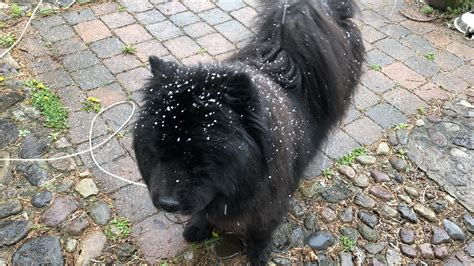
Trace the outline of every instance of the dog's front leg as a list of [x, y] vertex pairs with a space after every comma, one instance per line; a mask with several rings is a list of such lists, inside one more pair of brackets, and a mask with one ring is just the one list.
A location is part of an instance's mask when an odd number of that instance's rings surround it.
[[268, 260], [270, 256], [271, 250], [270, 248], [271, 244], [272, 236], [275, 226], [269, 226], [265, 228], [251, 228], [247, 231], [246, 235], [247, 239], [247, 252], [246, 252], [252, 266], [266, 265]]
[[212, 234], [212, 226], [204, 215], [198, 213], [191, 217], [191, 219], [189, 220], [183, 233], [185, 240], [192, 243], [195, 242], [199, 243], [211, 238]]

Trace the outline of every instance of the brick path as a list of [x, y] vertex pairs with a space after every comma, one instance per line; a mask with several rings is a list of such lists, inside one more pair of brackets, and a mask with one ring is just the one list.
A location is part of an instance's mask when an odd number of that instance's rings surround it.
[[[89, 96], [99, 98], [106, 105], [129, 98], [141, 104], [139, 89], [149, 75], [147, 59], [150, 54], [188, 64], [218, 61], [223, 59], [243, 45], [253, 33], [252, 24], [259, 11], [256, 0], [228, 0], [215, 3], [193, 0], [170, 2], [159, 0], [133, 0], [121, 2], [127, 9], [119, 13], [119, 3], [101, 4], [35, 20], [32, 26], [39, 34], [31, 34], [21, 43], [23, 55], [30, 60], [30, 66], [41, 80], [52, 86], [72, 111], [70, 115], [68, 139], [79, 150], [86, 148], [87, 132], [92, 115], [82, 111], [81, 102]], [[308, 172], [307, 176], [316, 176], [337, 158], [362, 145], [368, 145], [383, 137], [385, 130], [404, 121], [420, 107], [425, 107], [433, 100], [443, 100], [455, 94], [464, 94], [474, 86], [474, 43], [466, 41], [458, 33], [432, 23], [413, 22], [402, 17], [388, 0], [362, 0], [361, 5], [362, 12], [357, 21], [361, 28], [368, 53], [366, 71], [349, 113], [340, 128], [332, 137]], [[179, 234], [180, 226], [168, 222], [146, 198], [147, 190], [116, 181], [95, 170], [88, 156], [82, 156], [83, 165], [93, 170], [100, 183], [102, 190], [109, 192], [114, 199], [118, 214], [129, 219], [134, 223], [133, 232], [148, 260], [152, 261], [183, 246], [183, 242]], [[100, 162], [113, 172], [136, 180], [140, 180], [131, 149], [131, 135], [127, 133], [111, 141], [97, 156]], [[129, 107], [121, 107], [98, 121], [95, 137], [103, 136], [107, 131], [116, 127], [128, 116]], [[128, 45], [133, 45], [136, 49], [135, 55], [124, 55], [121, 50]], [[434, 62], [426, 59], [426, 54], [435, 54]]]

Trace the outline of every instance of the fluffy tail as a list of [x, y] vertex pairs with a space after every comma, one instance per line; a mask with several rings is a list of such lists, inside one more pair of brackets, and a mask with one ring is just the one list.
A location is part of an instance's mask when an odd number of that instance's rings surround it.
[[254, 40], [237, 54], [236, 59], [255, 66], [265, 73], [269, 75], [293, 95], [300, 98], [318, 118], [328, 121], [340, 119], [343, 115], [360, 76], [362, 62], [364, 58], [364, 50], [360, 33], [351, 20], [356, 10], [352, 0], [289, 0], [286, 8], [282, 2], [275, 6], [274, 0], [267, 3], [268, 8], [263, 14], [260, 28]]

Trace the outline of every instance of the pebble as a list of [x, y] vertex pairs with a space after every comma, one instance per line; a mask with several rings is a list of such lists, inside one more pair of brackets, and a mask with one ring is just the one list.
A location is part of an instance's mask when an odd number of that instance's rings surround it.
[[379, 233], [368, 226], [362, 223], [358, 223], [357, 228], [362, 237], [368, 241], [372, 242], [376, 242], [379, 238]]
[[450, 205], [454, 205], [456, 203], [456, 199], [452, 197], [449, 195], [445, 195], [444, 198]]
[[91, 263], [91, 260], [101, 255], [107, 241], [106, 236], [102, 232], [98, 231], [94, 231], [86, 235], [82, 241], [80, 248], [80, 254], [77, 258], [75, 262], [76, 265], [87, 265]]
[[386, 260], [388, 265], [402, 265], [402, 258], [400, 254], [393, 248], [389, 247], [386, 252]]
[[355, 171], [352, 167], [345, 165], [340, 165], [338, 168], [339, 173], [350, 178], [354, 178], [356, 176], [356, 172]]
[[427, 259], [433, 259], [435, 258], [433, 250], [431, 244], [427, 243], [423, 243], [418, 246], [418, 248], [420, 252], [421, 257]]
[[453, 157], [462, 158], [467, 158], [471, 157], [465, 152], [457, 148], [452, 148], [451, 150], [450, 148], [450, 153]]
[[102, 201], [98, 201], [93, 203], [88, 207], [88, 212], [89, 214], [96, 223], [100, 225], [105, 225], [110, 221], [111, 217], [111, 210], [109, 206], [106, 202]]
[[19, 200], [17, 199], [10, 199], [4, 203], [0, 204], [0, 219], [6, 218], [6, 217], [17, 214], [21, 212], [23, 208]]
[[322, 191], [323, 187], [317, 182], [314, 182], [310, 185], [312, 186], [306, 186], [302, 188], [302, 195], [306, 198], [312, 198], [317, 194]]
[[71, 253], [75, 251], [79, 243], [79, 241], [75, 239], [71, 238], [72, 239], [68, 239], [67, 243], [66, 241], [65, 250], [70, 253]]
[[433, 227], [432, 230], [433, 234], [432, 239], [432, 243], [435, 244], [440, 244], [452, 242], [449, 236], [445, 230], [441, 228], [437, 227]]
[[371, 171], [370, 174], [372, 178], [373, 178], [375, 182], [380, 183], [386, 182], [391, 180], [390, 179], [388, 175], [386, 173], [378, 171]]
[[47, 191], [42, 191], [37, 193], [32, 197], [31, 202], [32, 205], [37, 208], [42, 208], [46, 206], [48, 206], [52, 199], [52, 193], [46, 190]]
[[14, 245], [27, 236], [31, 226], [30, 222], [23, 220], [0, 220], [0, 247], [3, 247], [5, 245]]
[[53, 236], [40, 236], [29, 240], [25, 242], [17, 249], [13, 255], [12, 260], [12, 265], [64, 265], [64, 260], [60, 242], [59, 237]]
[[438, 214], [444, 211], [448, 206], [448, 202], [446, 200], [440, 199], [436, 199], [430, 204], [430, 208], [437, 214]]
[[408, 130], [401, 128], [396, 131], [396, 135], [400, 144], [402, 145], [406, 145], [408, 142]]
[[380, 253], [383, 249], [384, 250], [387, 245], [387, 243], [385, 242], [378, 242], [374, 243], [367, 243], [365, 246], [364, 244], [364, 248], [368, 253], [373, 255], [376, 254]]
[[353, 221], [353, 211], [352, 207], [347, 207], [342, 210], [339, 215], [341, 222], [345, 223], [349, 223]]
[[359, 219], [367, 225], [373, 228], [379, 223], [378, 217], [374, 214], [366, 211], [359, 211], [357, 216], [358, 216]]
[[361, 174], [356, 177], [355, 177], [353, 181], [354, 185], [361, 188], [365, 188], [369, 186], [370, 181], [368, 176], [364, 174]]
[[447, 131], [456, 132], [460, 130], [460, 126], [456, 124], [448, 122], [443, 122], [442, 124]]
[[340, 252], [338, 255], [340, 263], [341, 266], [351, 266], [353, 265], [352, 258], [352, 254], [348, 252]]
[[371, 197], [365, 194], [361, 193], [360, 193], [355, 196], [354, 201], [355, 204], [364, 208], [371, 209], [375, 207], [376, 205], [376, 201]]
[[404, 180], [404, 177], [398, 174], [395, 174], [394, 177], [394, 179], [397, 183], [402, 184], [403, 184]]
[[455, 223], [447, 219], [444, 219], [443, 222], [444, 228], [448, 234], [451, 238], [452, 239], [456, 241], [464, 241], [465, 239], [465, 235], [462, 229]]
[[425, 124], [424, 120], [420, 119], [419, 119], [417, 120], [416, 120], [415, 124], [417, 125], [415, 126], [421, 127], [425, 126]]
[[70, 220], [66, 226], [66, 229], [69, 234], [74, 236], [78, 236], [89, 226], [89, 222], [87, 219], [85, 214], [80, 214], [82, 215], [77, 216]]
[[413, 258], [415, 258], [417, 255], [417, 251], [411, 247], [403, 244], [399, 246], [402, 253], [403, 254], [408, 257]]
[[435, 199], [436, 197], [436, 195], [432, 194], [434, 193], [428, 192], [425, 194], [426, 199], [431, 200]]
[[311, 231], [314, 231], [316, 227], [316, 218], [314, 214], [308, 214], [304, 219], [304, 224], [305, 228]]
[[41, 222], [49, 226], [53, 227], [57, 226], [66, 219], [67, 216], [77, 210], [79, 203], [69, 196], [63, 196], [55, 199], [49, 208], [42, 214], [41, 218]]
[[85, 178], [80, 181], [79, 182], [76, 186], [75, 189], [82, 197], [86, 198], [92, 195], [94, 195], [98, 194], [99, 191], [93, 179], [89, 178]]
[[374, 156], [366, 155], [356, 156], [356, 161], [363, 165], [372, 165], [376, 163], [376, 158]]
[[130, 243], [127, 242], [123, 243], [114, 248], [115, 252], [119, 258], [119, 259], [124, 260], [125, 260], [130, 257], [137, 251], [137, 247]]
[[437, 258], [442, 259], [446, 258], [449, 254], [449, 251], [447, 247], [443, 246], [435, 246], [434, 249], [434, 256]]
[[383, 204], [380, 209], [382, 215], [386, 216], [384, 217], [389, 217], [393, 218], [397, 216], [398, 214], [397, 210], [393, 208], [386, 204]]
[[336, 212], [329, 208], [325, 207], [321, 212], [321, 217], [324, 222], [331, 222], [335, 220], [336, 220], [337, 216], [336, 217]]
[[68, 140], [64, 137], [62, 137], [55, 142], [55, 147], [59, 149], [67, 148], [71, 146], [71, 145]]
[[393, 157], [389, 159], [389, 161], [391, 165], [396, 171], [401, 172], [405, 171], [407, 167], [407, 163], [404, 159], [397, 157]]
[[389, 133], [388, 138], [389, 143], [393, 146], [399, 145], [398, 144], [398, 140], [396, 135], [395, 132], [393, 132], [393, 131]]
[[297, 218], [301, 218], [305, 213], [303, 206], [302, 206], [293, 198], [291, 198], [289, 202], [289, 210], [291, 214]]
[[419, 197], [419, 193], [416, 188], [409, 186], [405, 186], [404, 189], [407, 194], [412, 197], [416, 199], [417, 198]]
[[414, 211], [423, 218], [430, 222], [436, 222], [437, 220], [436, 214], [430, 209], [418, 203], [416, 203], [413, 207]]
[[469, 232], [474, 233], [474, 217], [467, 213], [463, 215], [463, 221], [466, 227]]
[[398, 205], [398, 210], [400, 213], [402, 218], [403, 218], [411, 223], [417, 223], [418, 221], [417, 215], [416, 214], [409, 206], [401, 204]]
[[400, 199], [409, 205], [411, 205], [413, 202], [411, 198], [410, 197], [403, 194], [399, 194], [401, 195], [398, 195], [399, 200]]
[[[65, 158], [65, 159], [49, 161], [49, 164], [55, 169], [59, 171], [65, 172], [69, 172], [72, 171], [76, 169], [76, 165], [75, 161], [71, 158]], [[50, 156], [50, 158], [54, 158], [61, 157], [67, 155], [66, 153], [62, 152], [58, 153], [56, 153]]]
[[415, 241], [415, 234], [413, 230], [409, 228], [404, 227], [400, 229], [399, 234], [400, 239], [402, 243], [410, 245], [414, 243]]
[[393, 198], [393, 194], [387, 189], [381, 186], [375, 185], [377, 186], [372, 186], [369, 191], [371, 194], [378, 198], [385, 200], [389, 200]]
[[312, 248], [319, 251], [323, 251], [336, 244], [336, 238], [328, 231], [317, 231], [317, 232], [310, 234], [306, 239], [306, 244]]
[[381, 142], [378, 146], [376, 152], [376, 154], [381, 155], [388, 155], [390, 150], [389, 145], [385, 142]]
[[56, 186], [56, 191], [60, 193], [67, 192], [70, 190], [74, 183], [74, 181], [69, 179], [64, 179], [66, 180], [61, 181], [57, 187]]
[[359, 238], [360, 234], [359, 233], [355, 228], [349, 227], [343, 227], [339, 228], [339, 233], [343, 236], [345, 236], [354, 242], [357, 242]]

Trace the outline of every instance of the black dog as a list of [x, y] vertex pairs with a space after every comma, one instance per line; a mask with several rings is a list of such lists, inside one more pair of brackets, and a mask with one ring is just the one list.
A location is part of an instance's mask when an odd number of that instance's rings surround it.
[[355, 5], [349, 0], [290, 0], [287, 6], [268, 2], [259, 31], [253, 40], [228, 62], [188, 67], [150, 57], [150, 63], [153, 76], [145, 87], [146, 99], [135, 131], [134, 146], [139, 167], [155, 205], [164, 211], [192, 215], [184, 233], [185, 239], [192, 242], [202, 241], [210, 237], [213, 228], [243, 233], [247, 240], [247, 254], [253, 265], [265, 264], [269, 256], [272, 234], [287, 212], [289, 198], [295, 190], [302, 173], [331, 128], [342, 118], [359, 79], [364, 51], [359, 31], [351, 21]]

